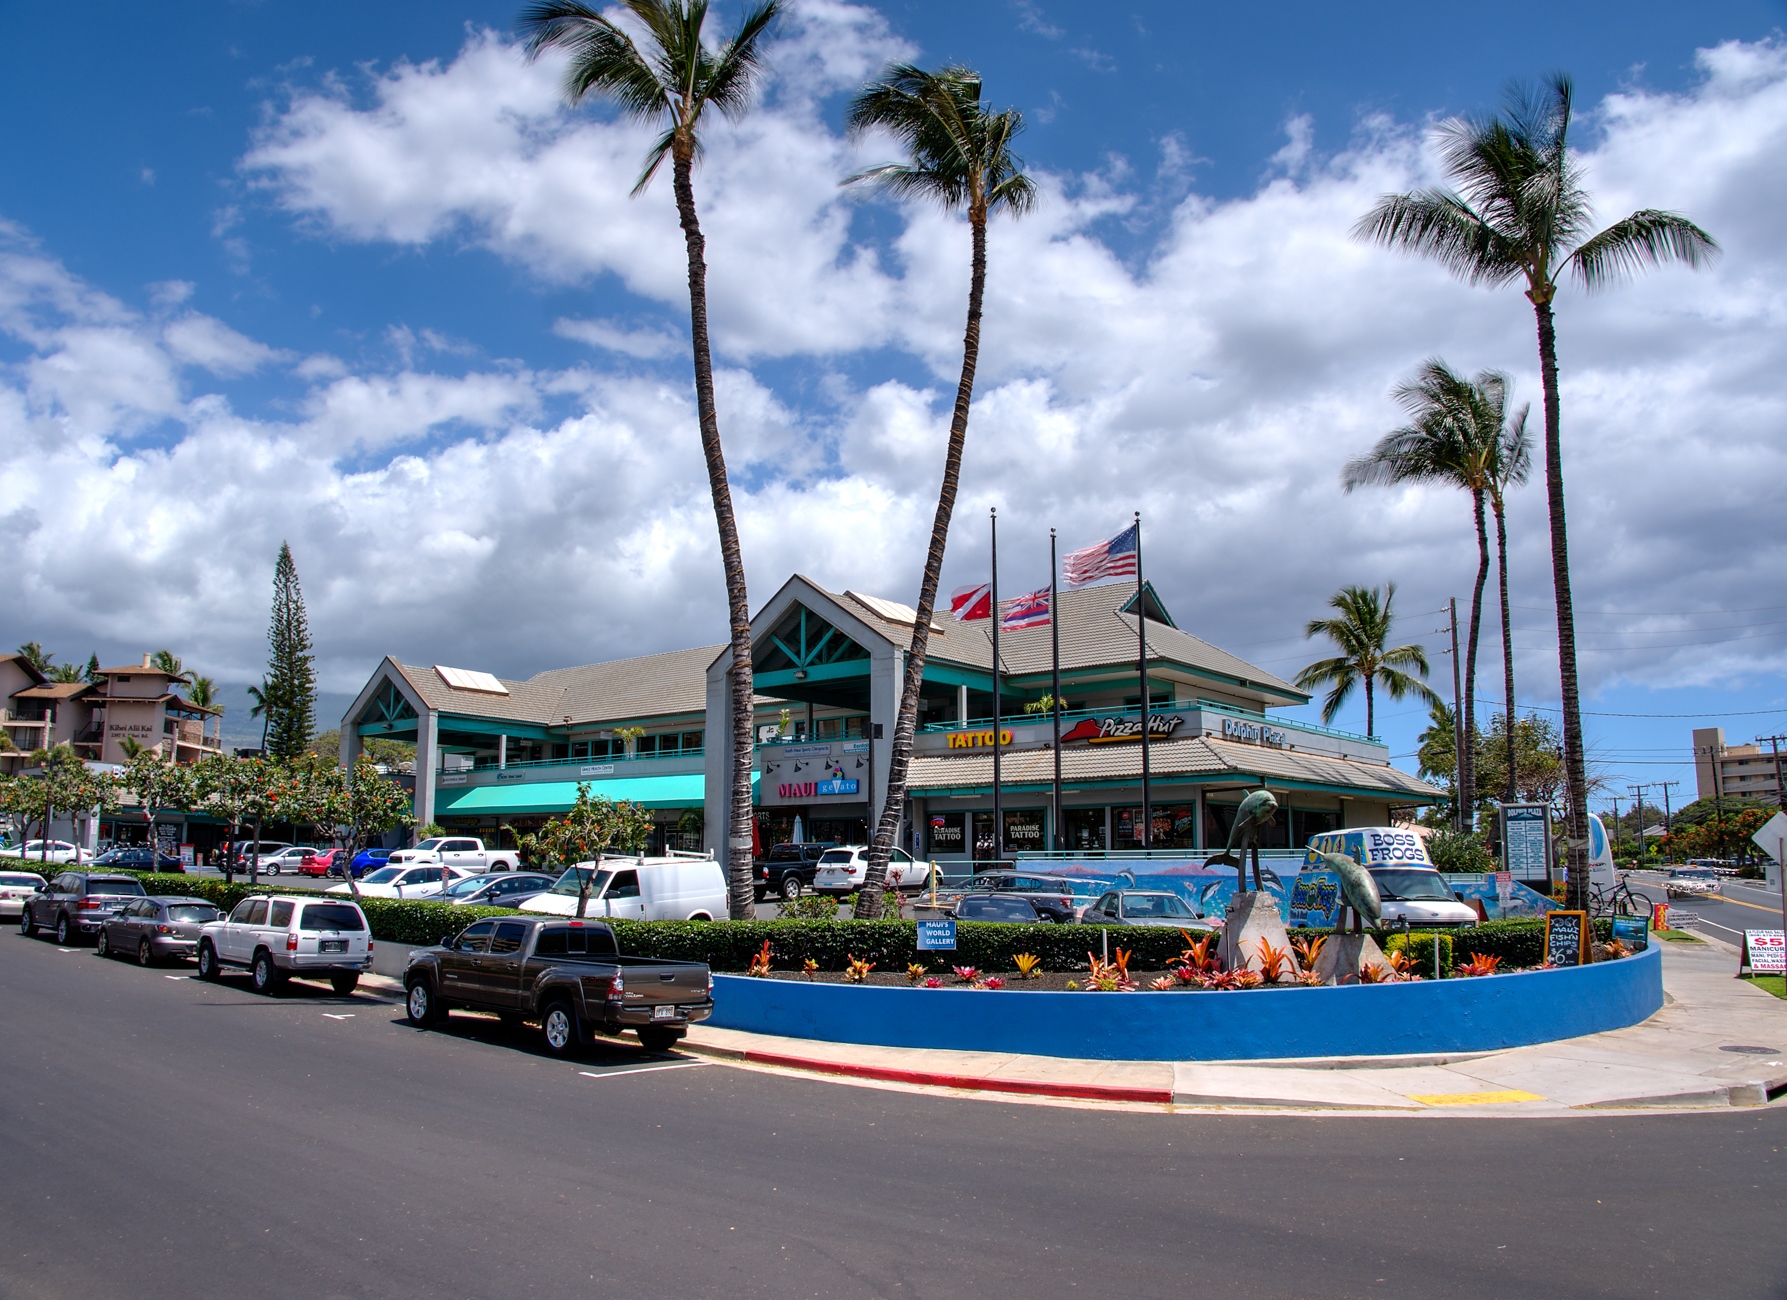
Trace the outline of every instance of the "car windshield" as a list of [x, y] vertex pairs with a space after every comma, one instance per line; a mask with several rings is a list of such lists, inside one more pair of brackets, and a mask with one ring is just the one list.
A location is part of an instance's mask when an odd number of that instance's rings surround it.
[[473, 876], [454, 882], [446, 891], [447, 896], [455, 898], [465, 896], [485, 887], [491, 883], [487, 878]]
[[128, 895], [143, 896], [145, 892], [140, 883], [134, 880], [111, 878], [89, 878], [88, 889], [89, 894]]
[[1672, 873], [1675, 878], [1706, 880], [1716, 879], [1716, 873], [1709, 869], [1678, 869]]
[[821, 865], [848, 865], [853, 861], [854, 851], [847, 849], [827, 850], [818, 860]]
[[445, 841], [439, 838], [429, 838], [419, 843], [415, 848], [419, 851], [426, 851], [439, 849]]
[[402, 872], [400, 868], [390, 867], [385, 867], [367, 874], [364, 878], [364, 882], [368, 884], [382, 884], [389, 883], [397, 878]]
[[173, 922], [196, 923], [204, 923], [214, 920], [218, 914], [216, 909], [207, 905], [172, 905], [167, 908], [168, 919]]
[[1176, 894], [1129, 894], [1124, 897], [1123, 906], [1124, 916], [1130, 918], [1191, 918], [1191, 911]]
[[0, 873], [0, 885], [13, 886], [35, 886], [43, 883], [43, 878], [35, 875], [19, 873]]
[[1394, 869], [1390, 870], [1374, 870], [1370, 872], [1382, 898], [1398, 901], [1455, 901], [1445, 881], [1436, 870]]
[[365, 925], [357, 908], [346, 904], [307, 904], [302, 911], [299, 928], [304, 931], [350, 931], [357, 932], [365, 929]]
[[549, 892], [559, 895], [578, 896], [586, 879], [591, 881], [589, 892], [592, 898], [599, 896], [613, 872], [608, 870], [595, 871], [591, 868], [573, 868], [566, 871], [558, 880]]

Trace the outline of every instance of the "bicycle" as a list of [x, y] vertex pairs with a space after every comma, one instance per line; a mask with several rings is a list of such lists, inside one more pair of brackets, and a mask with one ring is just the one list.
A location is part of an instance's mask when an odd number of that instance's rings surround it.
[[1647, 916], [1651, 914], [1653, 903], [1644, 895], [1633, 890], [1628, 880], [1622, 877], [1614, 887], [1606, 889], [1598, 885], [1592, 887], [1590, 901], [1591, 915], [1596, 918], [1615, 916]]

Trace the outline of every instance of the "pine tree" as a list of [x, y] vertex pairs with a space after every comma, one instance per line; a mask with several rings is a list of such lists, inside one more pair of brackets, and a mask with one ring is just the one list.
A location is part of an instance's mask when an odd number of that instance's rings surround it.
[[283, 542], [276, 566], [272, 612], [269, 636], [271, 654], [265, 689], [267, 723], [266, 746], [271, 757], [290, 760], [306, 752], [313, 738], [316, 688], [312, 649], [302, 592], [289, 545]]

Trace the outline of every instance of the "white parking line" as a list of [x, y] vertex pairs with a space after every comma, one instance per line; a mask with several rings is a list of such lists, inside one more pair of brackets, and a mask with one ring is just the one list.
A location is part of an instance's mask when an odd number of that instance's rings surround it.
[[338, 1020], [343, 1020], [349, 1018], [354, 1018], [354, 1013], [343, 1013], [339, 1014], [333, 1013], [323, 1013], [325, 1017]]
[[676, 1063], [630, 1068], [624, 1068], [602, 1073], [587, 1071], [578, 1071], [582, 1076], [598, 1079], [641, 1073], [703, 1066], [710, 1063], [704, 1061], [685, 1061]]
[[183, 981], [189, 977], [182, 975], [164, 975], [163, 978], [168, 980]]

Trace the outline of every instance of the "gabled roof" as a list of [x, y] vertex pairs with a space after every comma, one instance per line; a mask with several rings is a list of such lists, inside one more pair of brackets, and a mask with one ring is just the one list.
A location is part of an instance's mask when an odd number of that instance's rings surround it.
[[94, 685], [85, 681], [75, 682], [59, 682], [47, 681], [15, 693], [13, 699], [71, 699], [93, 689]]
[[190, 683], [190, 675], [185, 673], [168, 673], [157, 667], [138, 664], [98, 669], [96, 674], [101, 677], [118, 676], [159, 676], [171, 681]]
[[451, 687], [432, 666], [395, 665], [410, 687], [434, 711], [463, 716], [563, 727], [568, 716], [572, 725], [599, 725], [633, 718], [701, 713], [706, 705], [705, 667], [722, 647], [708, 646], [543, 672], [525, 680], [499, 679], [508, 695]]
[[48, 680], [46, 675], [38, 669], [30, 660], [19, 654], [0, 654], [0, 664], [11, 662], [16, 664], [21, 670], [41, 684]]

